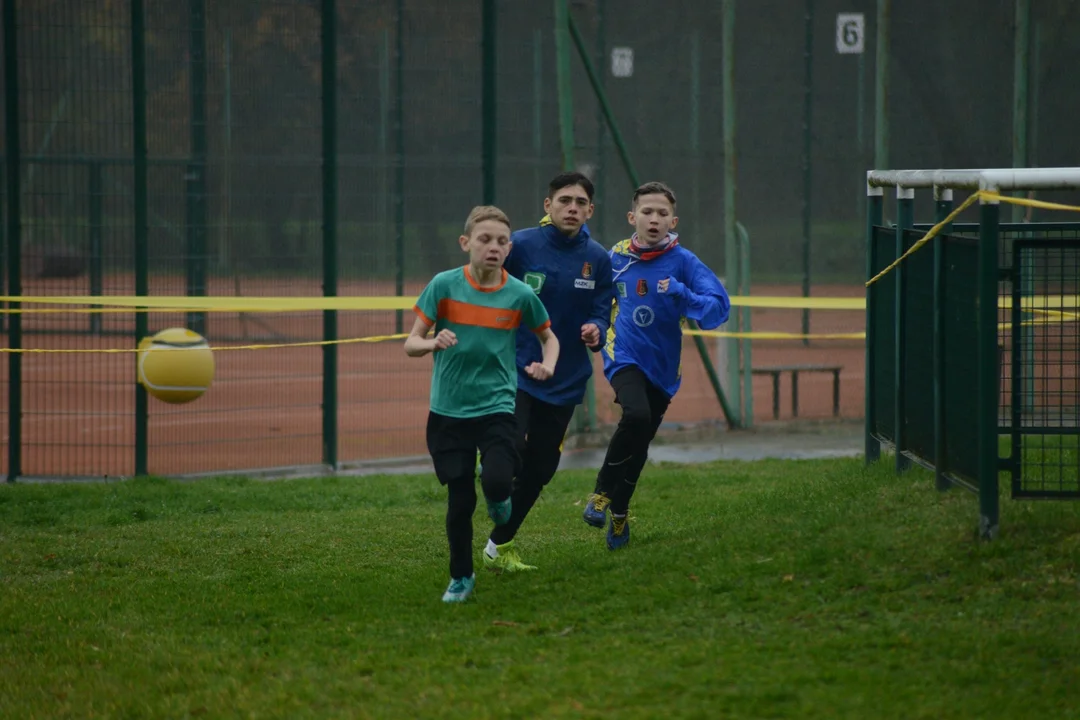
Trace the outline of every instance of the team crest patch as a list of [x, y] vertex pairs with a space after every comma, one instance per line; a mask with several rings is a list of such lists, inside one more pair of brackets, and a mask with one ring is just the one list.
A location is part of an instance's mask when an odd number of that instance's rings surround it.
[[639, 296], [643, 296], [647, 295], [648, 289], [648, 285], [646, 279], [642, 278], [637, 281], [636, 291]]
[[546, 275], [538, 272], [526, 272], [522, 280], [537, 294], [539, 294], [546, 280]]
[[581, 273], [581, 277], [587, 279], [591, 277], [592, 273], [592, 265], [588, 262], [584, 262]]

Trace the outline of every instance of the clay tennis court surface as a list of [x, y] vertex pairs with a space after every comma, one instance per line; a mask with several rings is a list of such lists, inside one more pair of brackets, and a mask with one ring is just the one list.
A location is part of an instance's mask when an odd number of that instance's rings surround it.
[[[194, 403], [175, 407], [150, 398], [149, 435], [149, 472], [163, 475], [237, 471], [321, 463], [322, 348], [217, 351], [215, 381], [209, 392]], [[29, 476], [126, 476], [134, 471], [135, 354], [26, 354], [23, 360], [23, 474]], [[339, 346], [339, 460], [346, 462], [426, 454], [424, 438], [431, 360], [406, 358], [399, 341]], [[753, 341], [753, 365], [840, 364], [842, 418], [863, 416], [864, 348], [862, 341]], [[208, 313], [208, 337], [214, 346], [318, 340], [323, 330], [321, 313], [238, 314]], [[24, 348], [132, 348], [132, 313], [100, 315], [103, 335], [71, 332], [89, 328], [90, 315], [62, 314], [25, 316]], [[723, 414], [693, 343], [688, 337], [684, 345], [682, 386], [665, 419], [670, 423], [722, 422]], [[832, 375], [814, 372], [800, 376], [799, 418], [832, 417]], [[392, 334], [397, 328], [394, 312], [340, 312], [339, 335], [344, 338]], [[244, 280], [239, 293], [245, 296], [320, 296], [318, 280]], [[847, 311], [813, 311], [811, 333], [856, 332], [864, 329], [864, 313]], [[754, 309], [753, 330], [800, 332], [801, 310]], [[86, 295], [85, 281], [28, 281], [24, 283], [23, 295]], [[753, 378], [755, 423], [772, 422], [772, 380], [765, 375]], [[597, 415], [603, 424], [619, 418], [609, 384], [597, 372]], [[393, 295], [392, 287], [369, 281], [340, 282], [339, 295]], [[0, 428], [5, 441], [0, 467], [7, 471], [9, 371], [6, 356], [0, 364], [4, 400]], [[862, 286], [816, 286], [813, 297], [863, 297]], [[151, 295], [183, 295], [181, 278], [151, 278]], [[151, 313], [150, 332], [187, 324], [180, 313]], [[214, 297], [238, 294], [234, 278], [213, 279], [208, 293]], [[756, 296], [798, 296], [798, 288], [764, 285], [753, 288]], [[791, 418], [790, 375], [784, 374], [781, 387], [781, 420]], [[129, 278], [107, 277], [107, 294], [134, 294]], [[415, 296], [423, 286], [412, 282], [404, 294]], [[706, 339], [716, 363], [718, 340]], [[412, 315], [404, 314], [405, 329], [411, 327]]]

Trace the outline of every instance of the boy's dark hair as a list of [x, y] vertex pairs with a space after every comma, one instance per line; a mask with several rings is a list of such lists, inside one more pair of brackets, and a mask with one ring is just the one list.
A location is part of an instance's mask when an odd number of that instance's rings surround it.
[[660, 194], [665, 196], [671, 204], [673, 209], [676, 207], [676, 198], [672, 189], [662, 182], [656, 181], [648, 182], [638, 187], [635, 191], [632, 200], [631, 210], [636, 209], [640, 197], [646, 195]]
[[559, 174], [550, 181], [548, 189], [548, 198], [553, 199], [558, 190], [575, 185], [580, 185], [585, 191], [591, 204], [595, 191], [594, 186], [590, 179], [582, 173], [576, 172], [568, 172]]

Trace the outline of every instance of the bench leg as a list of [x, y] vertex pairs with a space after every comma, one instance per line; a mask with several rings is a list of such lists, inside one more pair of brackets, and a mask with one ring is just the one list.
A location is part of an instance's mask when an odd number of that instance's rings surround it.
[[773, 373], [772, 377], [773, 383], [773, 414], [774, 420], [778, 420], [780, 416], [780, 373]]
[[798, 371], [792, 371], [792, 397], [793, 419], [798, 417]]
[[833, 409], [834, 417], [839, 417], [840, 413], [840, 394], [839, 371], [833, 371], [834, 378], [833, 389]]

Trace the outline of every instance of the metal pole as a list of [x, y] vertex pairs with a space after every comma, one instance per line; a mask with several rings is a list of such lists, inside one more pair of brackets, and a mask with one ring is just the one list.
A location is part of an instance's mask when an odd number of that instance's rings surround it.
[[[907, 298], [907, 273], [905, 265], [901, 263], [893, 272], [895, 276], [895, 352], [893, 393], [894, 391], [894, 411], [895, 470], [898, 474], [910, 468], [910, 461], [904, 453], [906, 446], [905, 422], [907, 417], [906, 402], [906, 383], [907, 369], [904, 359], [906, 347], [906, 317], [905, 302]], [[912, 227], [914, 220], [914, 190], [910, 188], [897, 187], [897, 222], [895, 230], [895, 257], [901, 257], [908, 248], [904, 232]]]
[[[337, 195], [338, 189], [337, 164], [337, 82], [336, 15], [335, 0], [322, 0], [321, 21], [322, 128], [323, 264], [323, 296], [336, 297], [338, 293], [337, 258]], [[324, 344], [323, 349], [323, 382], [322, 415], [323, 462], [334, 469], [338, 466], [338, 348], [337, 344]], [[325, 310], [323, 314], [323, 340], [332, 343], [338, 339], [337, 310]]]
[[690, 58], [689, 63], [690, 85], [689, 108], [689, 132], [690, 162], [693, 168], [694, 180], [691, 190], [692, 221], [699, 229], [704, 227], [700, 212], [701, 161], [700, 154], [700, 97], [701, 93], [700, 72], [700, 32], [695, 28], [691, 33], [689, 50]]
[[[135, 295], [148, 296], [148, 235], [147, 104], [145, 74], [145, 27], [144, 0], [131, 0], [132, 105], [134, 197], [134, 239]], [[148, 473], [148, 394], [140, 382], [135, 387], [135, 476], [142, 476]], [[135, 346], [148, 334], [148, 318], [144, 308], [137, 308], [135, 316]], [[137, 354], [133, 354], [132, 368], [137, 378]]]
[[[857, 57], [856, 120], [856, 144], [858, 162], [861, 168], [866, 160], [865, 119], [865, 52], [860, 52]], [[856, 215], [861, 221], [866, 207], [863, 188], [856, 186]]]
[[[1031, 75], [1031, 79], [1029, 91], [1029, 123], [1027, 157], [1028, 166], [1038, 167], [1038, 113], [1040, 97], [1040, 72], [1041, 65], [1040, 50], [1042, 35], [1042, 21], [1036, 20], [1033, 29], [1034, 36], [1032, 46], [1032, 66], [1035, 70]], [[1034, 222], [1034, 208], [1028, 208], [1027, 222]]]
[[[393, 121], [395, 134], [395, 163], [396, 175], [394, 201], [395, 219], [395, 239], [396, 261], [395, 293], [398, 297], [404, 294], [405, 236], [405, 146], [404, 123], [404, 19], [405, 7], [404, 0], [397, 0], [396, 7], [395, 42], [395, 100]], [[395, 333], [403, 333], [403, 311], [396, 311]]]
[[[724, 164], [723, 169], [723, 201], [725, 268], [726, 281], [737, 293], [740, 286], [740, 252], [737, 228], [737, 159], [736, 138], [737, 124], [735, 82], [735, 56], [736, 0], [723, 0], [721, 27], [722, 57], [722, 129]], [[740, 375], [740, 340], [730, 340], [726, 343], [727, 357], [727, 388], [736, 426], [741, 427], [746, 426], [748, 419], [744, 411]], [[735, 329], [741, 330], [741, 314], [736, 310], [733, 314]], [[751, 368], [745, 368], [745, 372], [749, 373]]]
[[[802, 291], [803, 297], [810, 297], [811, 266], [811, 215], [812, 171], [811, 166], [812, 144], [813, 73], [812, 73], [814, 0], [806, 0], [805, 7], [804, 27], [805, 33], [804, 62], [803, 152], [802, 161], [803, 180], [802, 225], [802, 262], [803, 268]], [[810, 331], [810, 309], [802, 309], [802, 334], [807, 335]], [[804, 337], [803, 344], [809, 346], [809, 340]]]
[[998, 204], [983, 201], [980, 208], [978, 256], [977, 362], [978, 398], [977, 436], [980, 521], [979, 532], [983, 539], [992, 539], [997, 536], [999, 521], [998, 466], [998, 397], [1000, 385], [997, 354], [998, 325], [998, 261], [1000, 209]]
[[230, 234], [231, 214], [231, 180], [232, 92], [231, 63], [232, 59], [231, 40], [231, 30], [226, 29], [225, 33], [224, 46], [224, 87], [223, 110], [224, 122], [222, 204], [222, 224], [218, 257], [218, 272], [225, 272], [229, 265], [231, 250]]
[[496, 166], [497, 113], [496, 74], [497, 51], [496, 47], [497, 25], [495, 0], [482, 0], [482, 37], [481, 46], [482, 78], [482, 191], [483, 203], [490, 205], [495, 204], [497, 171]]
[[[187, 180], [188, 215], [187, 219], [188, 257], [187, 292], [189, 296], [206, 296], [207, 236], [206, 178], [207, 166], [207, 115], [206, 98], [207, 68], [205, 0], [190, 0], [190, 25], [189, 29], [190, 57], [189, 66], [190, 80], [189, 84], [191, 108], [190, 130], [191, 156]], [[187, 313], [187, 325], [192, 331], [206, 335], [206, 314], [202, 312]]]
[[[1014, 45], [1014, 62], [1012, 144], [1012, 164], [1014, 168], [1026, 167], [1028, 163], [1028, 99], [1030, 14], [1030, 0], [1015, 0]], [[1013, 205], [1011, 211], [1011, 222], [1021, 222], [1025, 211], [1022, 206]], [[1015, 195], [1024, 195], [1022, 191]]]
[[[615, 119], [602, 84], [589, 56], [582, 37], [572, 17], [569, 17], [569, 29], [571, 37], [578, 51], [591, 86], [599, 102], [613, 140], [625, 170], [633, 185], [638, 185], [638, 175], [630, 157], [627, 148]], [[568, 122], [572, 121], [572, 108], [568, 98], [564, 112], [568, 112]], [[568, 138], [572, 154], [573, 140], [573, 132], [571, 126]], [[569, 73], [569, 57], [566, 58], [567, 76]], [[566, 0], [557, 0], [558, 3]], [[569, 90], [569, 78], [567, 81]]]
[[[89, 229], [89, 291], [91, 296], [101, 296], [103, 292], [103, 197], [104, 193], [103, 168], [101, 162], [92, 162], [87, 167], [88, 173]], [[102, 314], [92, 312], [89, 316], [90, 333], [100, 335], [102, 328]]]
[[[933, 243], [933, 344], [932, 357], [933, 371], [934, 459], [936, 488], [943, 491], [950, 489], [952, 484], [946, 477], [947, 465], [945, 441], [945, 390], [946, 375], [945, 370], [944, 333], [947, 309], [945, 304], [946, 274], [944, 259], [944, 241], [939, 237]], [[935, 222], [941, 222], [953, 211], [953, 193], [952, 189], [935, 187]], [[948, 234], [948, 225], [941, 233]]]
[[573, 170], [575, 166], [574, 154], [573, 97], [570, 57], [570, 40], [569, 36], [571, 19], [569, 13], [568, 0], [554, 0], [555, 24], [554, 29], [556, 56], [556, 81], [559, 110], [560, 146], [563, 171]]
[[[864, 440], [865, 459], [867, 464], [877, 461], [880, 456], [881, 446], [874, 433], [877, 429], [876, 390], [876, 369], [878, 360], [874, 316], [876, 296], [880, 291], [880, 285], [875, 284], [866, 289], [866, 309], [865, 330], [866, 334], [864, 395], [865, 399]], [[883, 213], [884, 197], [882, 188], [868, 188], [866, 200], [866, 276], [867, 280], [877, 275], [879, 262], [876, 256], [875, 228], [883, 223]]]
[[533, 177], [534, 197], [539, 197], [543, 191], [540, 176], [540, 166], [543, 161], [542, 152], [542, 107], [543, 73], [542, 34], [538, 28], [533, 32], [533, 95], [532, 102], [533, 110], [532, 127], [533, 131], [532, 140], [533, 164], [532, 171]]
[[[21, 237], [20, 178], [21, 150], [19, 129], [19, 73], [17, 47], [16, 0], [3, 0], [3, 11], [5, 118], [7, 216], [6, 221], [8, 293], [12, 296], [21, 296]], [[13, 352], [8, 354], [8, 463], [7, 482], [13, 482], [22, 472], [22, 353]], [[8, 347], [14, 349], [22, 348], [22, 314], [15, 313], [8, 316]], [[21, 307], [20, 303], [10, 303], [8, 308], [15, 309]]]
[[[378, 133], [377, 137], [379, 174], [377, 211], [380, 237], [389, 237], [390, 197], [389, 156], [389, 131], [391, 106], [390, 89], [390, 45], [389, 32], [385, 29], [381, 32], [379, 51], [379, 110]], [[380, 256], [377, 269], [380, 273], [384, 271], [383, 260]]]
[[[594, 185], [596, 190], [595, 205], [599, 207], [600, 211], [594, 213], [593, 222], [596, 237], [602, 239], [605, 231], [606, 225], [604, 221], [605, 215], [606, 177], [606, 137], [607, 133], [602, 110], [598, 104], [597, 115], [597, 167]], [[604, 66], [607, 57], [606, 36], [606, 0], [597, 0], [597, 65], [600, 84], [606, 91]]]
[[877, 0], [876, 31], [875, 96], [875, 135], [874, 168], [881, 170], [889, 169], [889, 129], [888, 106], [889, 82], [889, 18], [891, 10], [891, 0]]

